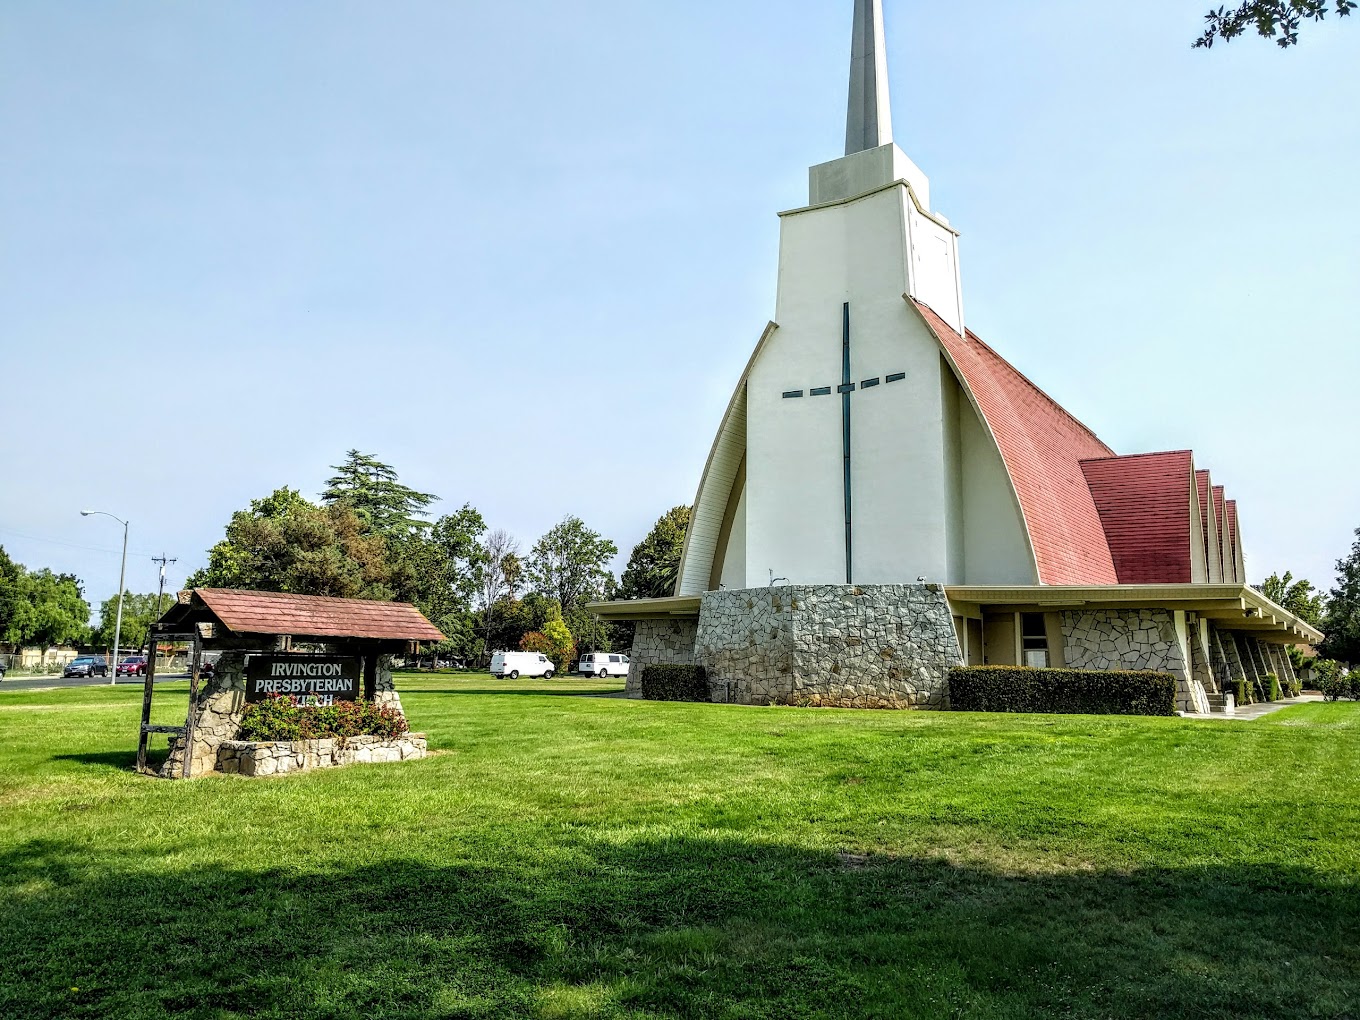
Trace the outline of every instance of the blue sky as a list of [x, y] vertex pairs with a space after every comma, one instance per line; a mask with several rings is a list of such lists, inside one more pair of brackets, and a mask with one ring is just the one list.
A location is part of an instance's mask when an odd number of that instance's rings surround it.
[[[852, 0], [701, 0], [690, 4], [305, 0], [219, 2], [4, 0], [0, 23], [0, 544], [25, 564], [77, 572], [94, 602], [116, 591], [118, 535], [112, 521], [78, 517], [86, 503], [133, 519], [129, 588], [155, 590], [154, 553], [177, 555], [171, 586], [202, 562], [232, 511], [284, 484], [313, 494], [350, 446], [378, 455], [453, 508], [468, 501], [526, 543], [572, 512], [629, 550], [664, 509], [691, 501], [722, 407], [773, 309], [779, 211], [804, 202], [807, 167], [841, 153]], [[932, 178], [934, 204], [961, 229], [969, 325], [1121, 452], [1189, 448], [1241, 502], [1252, 579], [1287, 567], [1326, 586], [1360, 519], [1354, 388], [1360, 373], [1360, 193], [1351, 185], [1360, 152], [1353, 98], [1360, 83], [1360, 22], [1323, 24], [1287, 53], [1252, 38], [1207, 53], [1189, 48], [1208, 0], [938, 4], [885, 0], [897, 141]]]

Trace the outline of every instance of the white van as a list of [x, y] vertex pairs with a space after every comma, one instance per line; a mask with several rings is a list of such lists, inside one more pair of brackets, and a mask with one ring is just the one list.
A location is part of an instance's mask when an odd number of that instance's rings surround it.
[[495, 652], [492, 658], [491, 671], [498, 679], [528, 677], [540, 677], [550, 680], [555, 674], [555, 666], [546, 656], [531, 652]]
[[603, 678], [610, 676], [621, 677], [626, 677], [629, 672], [630, 661], [627, 655], [612, 653], [600, 653], [586, 653], [581, 656], [577, 672], [583, 675], [596, 676]]

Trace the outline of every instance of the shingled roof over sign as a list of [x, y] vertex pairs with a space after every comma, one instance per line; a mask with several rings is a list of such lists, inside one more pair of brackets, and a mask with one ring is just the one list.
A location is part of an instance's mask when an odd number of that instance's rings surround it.
[[437, 642], [444, 640], [444, 635], [428, 621], [420, 611], [410, 604], [228, 589], [195, 589], [180, 594], [180, 604], [165, 615], [165, 621], [170, 621], [191, 613], [196, 604], [207, 608], [224, 627], [236, 634], [288, 635], [300, 637]]

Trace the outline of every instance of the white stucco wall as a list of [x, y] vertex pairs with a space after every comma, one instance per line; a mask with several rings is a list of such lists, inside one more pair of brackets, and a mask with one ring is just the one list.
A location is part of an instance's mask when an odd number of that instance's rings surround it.
[[[900, 185], [842, 205], [801, 211], [783, 216], [777, 320], [780, 328], [755, 363], [748, 381], [746, 539], [747, 582], [766, 583], [770, 569], [798, 584], [845, 583], [842, 400], [834, 391], [842, 380], [842, 308], [851, 303], [852, 442], [855, 563], [853, 581], [886, 584], [947, 577], [946, 470], [938, 345], [901, 298], [908, 289], [906, 219], [912, 199]], [[905, 371], [906, 380], [864, 390], [857, 387], [864, 379]], [[784, 400], [784, 391], [831, 386], [831, 395]]]
[[909, 238], [912, 257], [911, 296], [930, 306], [942, 319], [957, 331], [961, 329], [960, 291], [957, 279], [958, 265], [957, 238], [951, 231], [923, 215], [912, 206], [908, 211]]
[[972, 403], [965, 398], [957, 401], [961, 441], [964, 518], [964, 584], [1037, 584], [1038, 580], [1024, 525], [1003, 460], [993, 440], [985, 430]]
[[746, 577], [747, 560], [746, 551], [746, 492], [743, 486], [734, 515], [724, 561], [720, 583], [729, 590], [736, 590], [759, 586], [759, 579]]
[[944, 359], [940, 358], [940, 380], [943, 413], [942, 432], [945, 450], [945, 480], [947, 561], [945, 583], [952, 584], [966, 583], [966, 541], [961, 408], [967, 401], [951, 369]]

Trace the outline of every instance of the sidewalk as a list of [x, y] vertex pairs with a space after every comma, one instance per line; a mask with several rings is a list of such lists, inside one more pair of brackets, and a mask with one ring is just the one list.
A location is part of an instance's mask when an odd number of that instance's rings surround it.
[[1294, 705], [1322, 702], [1326, 700], [1320, 695], [1310, 694], [1271, 703], [1261, 703], [1237, 707], [1235, 714], [1217, 713], [1181, 713], [1183, 718], [1198, 720], [1231, 721], [1252, 721]]

